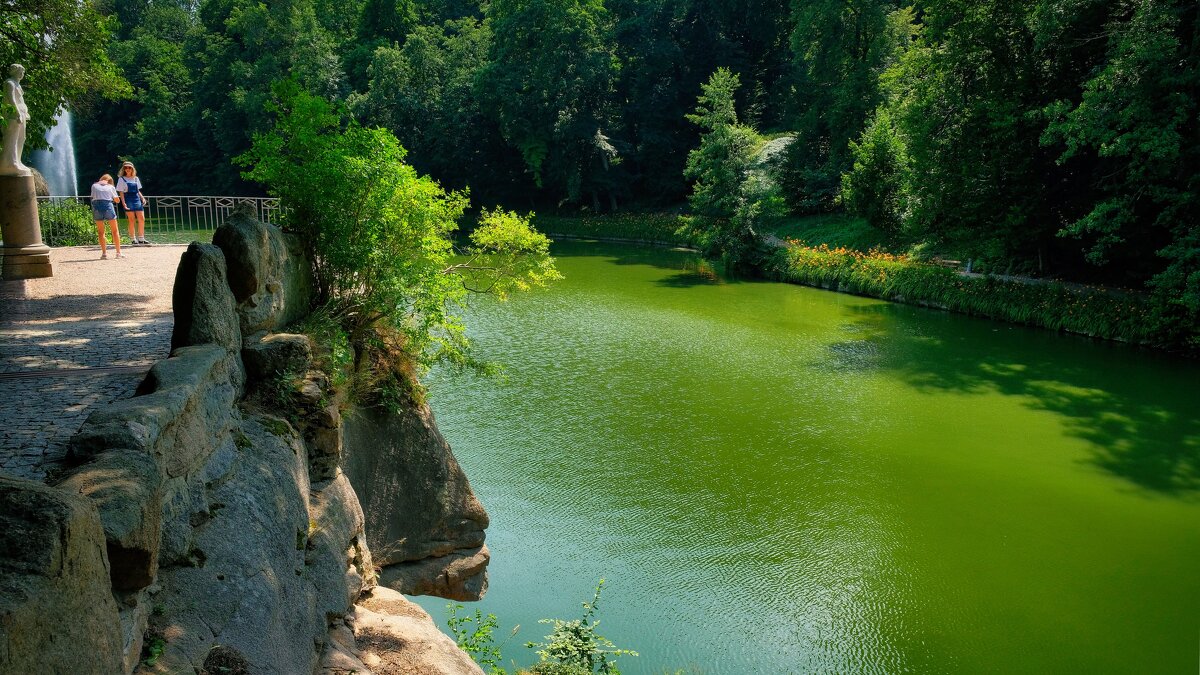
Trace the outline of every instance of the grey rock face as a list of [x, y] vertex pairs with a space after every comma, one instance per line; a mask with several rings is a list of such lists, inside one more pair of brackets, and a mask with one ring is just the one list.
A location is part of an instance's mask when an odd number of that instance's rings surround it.
[[[427, 405], [390, 414], [379, 409], [361, 410], [345, 420], [345, 444], [342, 467], [359, 495], [365, 513], [368, 542], [377, 563], [384, 566], [436, 559], [420, 568], [435, 581], [418, 588], [457, 599], [478, 599], [486, 589], [486, 555], [481, 552], [489, 516], [475, 496], [465, 475], [438, 429]], [[391, 576], [402, 592], [422, 592], [401, 582], [415, 577], [409, 574]], [[439, 578], [455, 580], [453, 585], [436, 583]], [[465, 557], [474, 561], [463, 567]], [[475, 573], [464, 577], [467, 568]]]
[[379, 580], [381, 585], [412, 595], [431, 595], [459, 601], [474, 601], [486, 594], [488, 583], [486, 568], [490, 560], [490, 553], [485, 545], [474, 549], [457, 550], [445, 555], [389, 565], [382, 569]]
[[239, 351], [243, 342], [233, 295], [227, 282], [226, 263], [222, 250], [214, 245], [193, 242], [181, 257], [173, 291], [174, 327], [171, 344], [172, 350], [181, 347], [211, 343], [219, 345], [230, 351]]
[[60, 673], [109, 675], [123, 671], [121, 634], [117, 606], [105, 582], [110, 575], [105, 555], [105, 537], [98, 514], [88, 499], [32, 482], [0, 476], [0, 673]]
[[[310, 600], [299, 582], [303, 572], [303, 538], [308, 526], [303, 506], [307, 491], [307, 478], [294, 437], [276, 437], [259, 424], [248, 420], [243, 431], [246, 437], [232, 476], [206, 495], [210, 517], [197, 521], [187, 562], [161, 571], [163, 616], [173, 627], [158, 669], [163, 672], [191, 672], [201, 665], [213, 644], [227, 645], [266, 667], [262, 672], [308, 672], [312, 641], [319, 635], [290, 623], [305, 621]], [[280, 604], [284, 596], [295, 604], [290, 613]], [[277, 670], [269, 667], [273, 658], [279, 658]], [[242, 636], [260, 644], [243, 645]], [[302, 628], [290, 636], [288, 628]]]
[[242, 357], [248, 378], [252, 381], [265, 380], [284, 373], [303, 374], [308, 370], [312, 360], [312, 350], [309, 340], [305, 335], [276, 333], [274, 334], [257, 334], [246, 339], [242, 352]]
[[242, 333], [247, 335], [260, 331], [273, 331], [288, 325], [306, 314], [311, 304], [312, 294], [309, 263], [299, 242], [274, 226], [258, 222], [251, 213], [238, 211], [214, 233], [213, 243], [224, 251], [227, 260], [229, 285], [236, 301]]
[[88, 497], [98, 509], [103, 527], [111, 570], [112, 588], [123, 591], [135, 590], [151, 585], [157, 572], [162, 529], [161, 476], [157, 463], [151, 455], [141, 451], [122, 448], [106, 452], [74, 472], [58, 486], [62, 489]]

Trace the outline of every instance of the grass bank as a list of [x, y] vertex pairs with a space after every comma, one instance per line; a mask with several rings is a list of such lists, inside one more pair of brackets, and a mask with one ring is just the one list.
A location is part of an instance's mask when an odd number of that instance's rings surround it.
[[689, 246], [692, 242], [677, 231], [687, 222], [688, 216], [648, 213], [632, 213], [595, 216], [574, 216], [570, 217], [537, 215], [532, 224], [540, 231], [548, 235], [625, 241], [677, 246]]
[[866, 253], [843, 247], [833, 248], [824, 244], [814, 246], [792, 242], [772, 253], [765, 266], [767, 275], [779, 280], [900, 302], [937, 308], [983, 317], [1107, 339], [1143, 344], [1154, 344], [1152, 313], [1145, 297], [1132, 293], [1120, 293], [1094, 287], [1047, 282], [1027, 282], [980, 275], [966, 276], [955, 270], [875, 250]]
[[768, 225], [766, 230], [780, 239], [797, 241], [810, 246], [818, 246], [824, 244], [834, 248], [843, 247], [864, 251], [876, 249], [891, 252], [897, 252], [895, 243], [883, 232], [872, 226], [863, 218], [842, 214], [823, 214], [817, 215], [784, 218]]

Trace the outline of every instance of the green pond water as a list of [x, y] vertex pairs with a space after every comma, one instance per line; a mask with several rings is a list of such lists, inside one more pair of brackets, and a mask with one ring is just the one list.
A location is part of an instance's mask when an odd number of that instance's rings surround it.
[[[1161, 354], [792, 285], [724, 280], [690, 253], [610, 244], [560, 242], [554, 248], [565, 282], [506, 303], [478, 302], [468, 314], [480, 354], [508, 366], [506, 383], [434, 372], [431, 398], [439, 423], [490, 514], [491, 588], [479, 607], [500, 617], [499, 640], [521, 625], [504, 649], [506, 662], [536, 660], [523, 643], [546, 635], [543, 617], [575, 618], [600, 577], [609, 580], [601, 604], [601, 633], [642, 656], [619, 660], [624, 673], [977, 673], [1197, 673], [1200, 653], [1200, 365]], [[445, 600], [422, 600], [441, 622]]]

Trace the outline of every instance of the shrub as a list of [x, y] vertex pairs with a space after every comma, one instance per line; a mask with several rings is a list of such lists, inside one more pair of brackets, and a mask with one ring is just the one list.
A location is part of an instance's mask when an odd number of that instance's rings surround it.
[[39, 218], [45, 244], [52, 247], [75, 246], [91, 244], [97, 241], [95, 222], [88, 206], [72, 199], [39, 201], [38, 206]]
[[[527, 642], [526, 647], [538, 649], [536, 653], [545, 661], [580, 670], [585, 673], [600, 673], [606, 675], [620, 675], [614, 658], [622, 655], [637, 656], [636, 652], [618, 648], [610, 641], [597, 633], [598, 620], [593, 620], [598, 608], [598, 604], [605, 581], [601, 579], [597, 586], [592, 601], [581, 603], [585, 611], [580, 619], [566, 621], [559, 619], [544, 619], [539, 622], [550, 624], [554, 627], [543, 643]], [[552, 671], [564, 675], [573, 674], [578, 671]]]
[[555, 235], [617, 239], [663, 244], [688, 245], [694, 242], [680, 231], [693, 218], [686, 216], [656, 213], [627, 213], [618, 214], [571, 216], [557, 216], [537, 215], [534, 221], [539, 230]]
[[771, 273], [782, 280], [886, 299], [936, 307], [964, 313], [1104, 338], [1138, 343], [1155, 344], [1156, 338], [1152, 331], [1152, 310], [1144, 297], [1136, 294], [1050, 282], [1027, 282], [990, 276], [965, 276], [951, 269], [915, 261], [904, 255], [895, 255], [877, 251], [863, 252], [826, 246], [809, 247], [793, 242], [777, 251], [770, 265]]
[[494, 639], [494, 630], [498, 624], [497, 616], [489, 613], [485, 617], [480, 610], [476, 609], [473, 615], [459, 616], [458, 611], [463, 609], [462, 605], [452, 603], [446, 606], [449, 612], [447, 624], [459, 647], [481, 666], [490, 668], [492, 675], [499, 675], [505, 672], [500, 666], [503, 645], [496, 645]]

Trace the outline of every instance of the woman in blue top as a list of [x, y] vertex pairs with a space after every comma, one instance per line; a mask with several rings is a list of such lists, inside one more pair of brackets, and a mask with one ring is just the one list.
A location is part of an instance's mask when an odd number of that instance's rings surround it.
[[120, 193], [121, 203], [126, 213], [128, 221], [129, 236], [133, 243], [146, 245], [151, 243], [145, 238], [144, 231], [145, 227], [144, 210], [146, 200], [142, 193], [142, 184], [137, 175], [136, 169], [132, 162], [125, 161], [122, 166], [116, 187], [116, 190]]
[[114, 203], [119, 200], [118, 194], [112, 184], [112, 177], [108, 174], [104, 174], [91, 187], [91, 204], [102, 254], [101, 259], [107, 259], [107, 246], [105, 238], [105, 223], [110, 227], [117, 258], [122, 258], [118, 224]]

